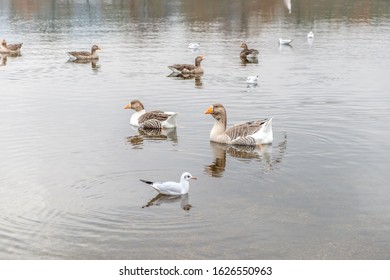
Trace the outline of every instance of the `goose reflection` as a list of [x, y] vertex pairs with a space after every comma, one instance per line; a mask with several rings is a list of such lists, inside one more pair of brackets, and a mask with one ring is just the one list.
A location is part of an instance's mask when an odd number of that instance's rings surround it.
[[[264, 163], [264, 172], [268, 172], [273, 169], [276, 165], [282, 161], [287, 145], [287, 136], [285, 136], [284, 140], [277, 145], [273, 144], [262, 145], [258, 146], [237, 146], [222, 144], [220, 143], [210, 142], [210, 145], [213, 152], [213, 163], [205, 166], [204, 170], [206, 174], [215, 177], [222, 177], [225, 170], [227, 166], [227, 154], [232, 157], [240, 159], [253, 160]], [[273, 150], [278, 150], [273, 154]]]
[[145, 140], [166, 140], [171, 141], [175, 143], [179, 142], [178, 141], [176, 128], [149, 129], [141, 128], [137, 128], [132, 126], [133, 129], [136, 129], [138, 134], [133, 136], [127, 137], [127, 142], [133, 145], [134, 148], [142, 148], [143, 142]]
[[12, 57], [12, 58], [16, 57], [20, 57], [22, 55], [19, 53], [13, 53], [9, 54], [0, 54], [0, 66], [6, 66], [8, 61], [8, 57]]
[[99, 59], [85, 60], [74, 60], [70, 59], [66, 62], [68, 63], [83, 64], [91, 64], [91, 68], [94, 70], [96, 70], [101, 67], [100, 64], [98, 64]]
[[177, 196], [172, 196], [160, 194], [158, 194], [148, 202], [144, 205], [141, 207], [144, 208], [154, 206], [160, 206], [163, 204], [181, 203], [180, 204], [180, 208], [188, 212], [192, 207], [189, 203], [189, 195], [188, 193], [183, 195]]
[[189, 80], [194, 79], [195, 81], [195, 87], [199, 87], [198, 88], [203, 86], [202, 79], [202, 75], [204, 74], [185, 74], [172, 72], [171, 74], [166, 77], [169, 77], [174, 78], [178, 80]]
[[258, 62], [258, 58], [240, 58], [241, 60], [241, 65], [245, 66], [247, 64], [257, 64]]

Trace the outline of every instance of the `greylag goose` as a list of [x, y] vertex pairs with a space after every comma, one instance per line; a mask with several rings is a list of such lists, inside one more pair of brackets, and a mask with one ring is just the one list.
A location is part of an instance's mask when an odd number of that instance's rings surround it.
[[205, 56], [203, 55], [199, 55], [201, 56], [197, 56], [195, 60], [195, 65], [189, 64], [175, 64], [167, 67], [174, 73], [181, 74], [200, 74], [204, 73], [204, 72], [201, 66], [201, 61], [205, 59]]
[[255, 49], [249, 49], [246, 43], [242, 42], [240, 46], [243, 49], [240, 54], [240, 58], [243, 59], [254, 59], [258, 57], [259, 51]]
[[268, 144], [272, 143], [273, 139], [272, 122], [272, 118], [261, 120], [257, 120], [235, 125], [227, 128], [227, 116], [225, 108], [222, 104], [213, 104], [203, 113], [207, 114], [211, 114], [216, 120], [216, 121], [210, 133], [210, 140], [213, 142], [236, 145], [249, 145]]
[[98, 50], [102, 50], [96, 45], [93, 45], [91, 49], [91, 52], [84, 51], [80, 51], [68, 52], [67, 53], [70, 58], [70, 60], [95, 60], [99, 59], [99, 57], [97, 53]]
[[144, 182], [144, 183], [148, 184], [156, 190], [161, 194], [168, 195], [180, 195], [187, 194], [189, 190], [189, 181], [192, 179], [196, 180], [197, 178], [192, 176], [189, 172], [184, 172], [181, 176], [180, 181], [179, 183], [170, 181], [161, 183], [157, 182], [153, 182], [140, 179], [140, 181]]
[[0, 48], [0, 53], [7, 54], [16, 54], [20, 53], [21, 48], [23, 44], [24, 43], [11, 44], [7, 44], [6, 40], [4, 39], [3, 38]]
[[154, 111], [146, 112], [143, 104], [138, 100], [133, 100], [123, 108], [126, 109], [131, 109], [135, 110], [130, 119], [130, 124], [138, 127], [145, 128], [155, 129], [164, 128], [171, 128], [176, 127], [176, 118], [179, 113], [173, 112]]

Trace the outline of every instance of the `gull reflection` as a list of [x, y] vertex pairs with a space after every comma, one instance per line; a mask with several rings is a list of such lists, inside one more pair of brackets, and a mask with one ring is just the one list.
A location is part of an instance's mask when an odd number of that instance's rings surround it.
[[286, 135], [283, 141], [276, 145], [245, 146], [237, 146], [229, 145], [218, 143], [210, 142], [210, 145], [213, 152], [213, 157], [214, 159], [211, 165], [206, 165], [204, 169], [205, 173], [213, 177], [222, 177], [227, 167], [227, 154], [232, 157], [240, 159], [250, 160], [254, 160], [263, 163], [263, 169], [266, 173], [273, 169], [276, 165], [282, 161], [286, 149], [287, 143], [287, 138]]
[[146, 204], [141, 207], [144, 208], [154, 206], [160, 206], [163, 204], [180, 203], [180, 208], [184, 210], [185, 211], [189, 211], [192, 207], [189, 203], [189, 195], [188, 193], [183, 195], [177, 196], [172, 196], [160, 194], [158, 194], [153, 198]]
[[146, 140], [166, 140], [171, 141], [175, 143], [177, 143], [178, 138], [177, 137], [177, 133], [176, 128], [151, 129], [139, 128], [131, 126], [132, 128], [136, 130], [138, 134], [133, 136], [127, 137], [127, 142], [133, 145], [134, 148], [137, 148], [142, 149], [143, 141]]
[[291, 0], [283, 0], [285, 6], [288, 10], [291, 15], [292, 6], [291, 3]]

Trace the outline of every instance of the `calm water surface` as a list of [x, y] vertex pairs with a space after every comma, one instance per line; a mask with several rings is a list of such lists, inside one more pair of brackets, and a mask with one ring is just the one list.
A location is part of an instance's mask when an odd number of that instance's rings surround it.
[[[12, 1], [0, 0], [0, 36], [10, 42], [24, 42], [20, 57], [1, 57], [0, 70], [0, 259], [390, 259], [390, 88], [389, 69], [390, 6], [387, 1], [292, 1], [291, 14], [281, 1], [33, 1]], [[208, 137], [214, 120], [203, 111], [218, 101], [227, 107], [229, 124], [273, 116], [274, 144], [253, 150], [211, 144]], [[140, 99], [148, 110], [157, 109], [179, 112], [177, 129], [158, 136], [144, 135], [129, 125], [130, 112], [122, 108], [132, 99]], [[199, 180], [191, 183], [190, 193], [185, 197], [159, 199], [156, 192], [138, 180], [178, 180], [183, 171], [190, 171]], [[202, 64], [206, 74], [196, 79], [173, 79], [167, 66], [174, 63], [191, 63], [199, 53], [207, 55]], [[89, 50], [94, 43], [102, 48], [98, 63], [79, 64], [67, 62], [66, 51]], [[243, 40], [260, 51], [259, 63], [241, 64], [239, 43]], [[258, 74], [261, 80], [257, 86], [247, 87], [245, 77]], [[294, 39], [291, 47], [278, 45], [278, 38]], [[193, 51], [187, 48], [188, 42], [200, 42], [201, 49]], [[310, 41], [305, 37], [311, 29], [316, 36]]]

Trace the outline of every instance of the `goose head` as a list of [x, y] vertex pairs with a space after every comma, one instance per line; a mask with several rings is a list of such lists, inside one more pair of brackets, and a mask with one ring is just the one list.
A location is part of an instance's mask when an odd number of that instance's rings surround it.
[[226, 111], [223, 105], [221, 104], [213, 104], [203, 113], [205, 114], [209, 114], [211, 115], [218, 121], [226, 122]]
[[246, 43], [242, 42], [240, 45], [240, 47], [244, 49], [248, 49], [248, 47]]
[[205, 56], [204, 55], [200, 55], [196, 57], [195, 62], [195, 66], [200, 66], [201, 61], [205, 59]]
[[97, 45], [93, 45], [91, 49], [91, 53], [93, 53], [99, 50], [101, 50]]
[[140, 102], [142, 101], [137, 100], [133, 100], [125, 106], [124, 109], [132, 109], [136, 111], [137, 112], [142, 111], [140, 110], [144, 110], [144, 107], [142, 103]]

